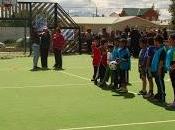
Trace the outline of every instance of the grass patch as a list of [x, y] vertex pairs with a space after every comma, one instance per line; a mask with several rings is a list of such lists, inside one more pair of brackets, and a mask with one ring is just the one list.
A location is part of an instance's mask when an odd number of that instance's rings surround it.
[[[49, 57], [49, 68], [52, 70], [45, 71], [31, 72], [32, 64], [32, 57], [15, 58], [10, 60], [0, 60], [0, 100], [1, 104], [0, 111], [0, 130], [58, 130], [64, 128], [73, 128], [91, 126], [99, 126], [115, 124], [137, 123], [142, 122], [151, 122], [169, 120], [175, 120], [175, 111], [167, 109], [159, 104], [155, 104], [144, 99], [140, 96], [131, 94], [123, 95], [107, 90], [103, 90], [93, 85], [90, 81], [92, 74], [91, 57], [88, 55], [73, 55], [71, 56], [64, 56], [63, 61], [64, 71], [55, 71], [51, 68], [54, 64], [54, 56]], [[175, 126], [175, 122], [163, 123], [142, 125], [138, 125], [102, 128], [95, 128], [95, 130], [149, 130], [172, 130]], [[130, 92], [136, 93], [140, 90], [141, 86], [139, 75], [137, 71], [137, 59], [132, 59], [132, 69], [130, 73], [130, 81], [132, 85], [128, 87]], [[165, 79], [167, 80], [166, 84], [167, 102], [171, 102], [173, 99], [171, 84], [168, 80], [168, 74]]]

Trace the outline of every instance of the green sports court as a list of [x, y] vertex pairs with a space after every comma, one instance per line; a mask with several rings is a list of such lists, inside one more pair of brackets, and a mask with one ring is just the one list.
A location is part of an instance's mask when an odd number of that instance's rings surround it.
[[[164, 62], [166, 57], [169, 64], [166, 63], [166, 68], [170, 69], [171, 79], [174, 79], [175, 67], [175, 0], [0, 0], [0, 130], [171, 130], [175, 129], [175, 109], [168, 107], [168, 103], [172, 103], [174, 98], [173, 88], [168, 73], [165, 78], [163, 74], [158, 72], [163, 70], [165, 66]], [[100, 65], [100, 73], [104, 73], [98, 75], [102, 82], [106, 67], [110, 70], [111, 61], [115, 62], [114, 67], [118, 76], [117, 66], [122, 66], [118, 79], [126, 79], [120, 77], [126, 77], [126, 72], [129, 68], [131, 55], [131, 70], [129, 73], [129, 80], [128, 93], [121, 93], [113, 91], [109, 88], [102, 88], [95, 85], [91, 80], [93, 74], [92, 57], [95, 70]], [[161, 92], [158, 98], [164, 101], [164, 86], [161, 80], [165, 80], [166, 92], [166, 103], [160, 103], [148, 100], [139, 95], [138, 92], [147, 92], [141, 91], [142, 85], [140, 77], [141, 71], [144, 72], [143, 82], [147, 71], [146, 66], [151, 68], [151, 64], [155, 65], [156, 79], [158, 88]], [[128, 91], [125, 87], [126, 82], [120, 81], [123, 91]], [[156, 62], [152, 62], [156, 52]], [[63, 59], [63, 71], [62, 68], [62, 53], [64, 54]], [[156, 93], [156, 85], [154, 82], [154, 93]], [[114, 46], [115, 56], [111, 53]], [[140, 66], [140, 74], [138, 71], [138, 66]], [[40, 59], [42, 59], [42, 64], [41, 66]], [[48, 58], [48, 67], [47, 64], [47, 56]], [[39, 64], [37, 64], [39, 56]], [[166, 46], [162, 47], [163, 43]], [[139, 58], [139, 65], [137, 56]], [[43, 69], [37, 68], [42, 67]]]
[[[130, 82], [132, 85], [128, 87], [130, 92], [127, 94], [121, 94], [108, 90], [104, 90], [95, 86], [90, 81], [92, 74], [91, 55], [73, 55], [71, 56], [64, 56], [63, 61], [64, 71], [54, 71], [52, 67], [54, 63], [54, 57], [50, 56], [49, 59], [49, 68], [52, 70], [44, 71], [39, 71], [33, 72], [29, 70], [32, 68], [32, 57], [25, 57], [0, 60], [0, 130], [149, 130], [172, 130], [175, 126], [175, 114], [174, 110], [153, 102], [149, 102], [136, 94], [140, 90], [141, 84], [137, 68], [137, 59], [132, 59], [132, 69], [130, 73]], [[165, 79], [166, 83], [167, 102], [172, 102], [173, 98], [173, 95], [170, 81], [168, 75]]]

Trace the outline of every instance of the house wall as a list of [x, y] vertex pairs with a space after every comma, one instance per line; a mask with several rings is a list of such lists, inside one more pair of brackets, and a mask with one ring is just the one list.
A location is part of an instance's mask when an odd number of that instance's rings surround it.
[[109, 31], [112, 31], [113, 25], [102, 25], [98, 24], [100, 25], [96, 24], [81, 24], [80, 27], [82, 32], [86, 32], [88, 28], [89, 29], [93, 30], [92, 31], [92, 32], [97, 33], [101, 32], [102, 28], [106, 28], [108, 32]]

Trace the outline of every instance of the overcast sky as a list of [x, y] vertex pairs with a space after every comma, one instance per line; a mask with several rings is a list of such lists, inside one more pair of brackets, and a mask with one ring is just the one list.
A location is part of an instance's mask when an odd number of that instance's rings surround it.
[[[168, 11], [169, 5], [171, 3], [170, 0], [60, 0], [60, 4], [64, 7], [85, 7], [85, 8], [89, 7], [93, 7], [97, 6], [99, 9], [99, 13], [102, 14], [106, 14], [106, 15], [111, 13], [115, 11], [116, 12], [117, 12], [122, 9], [120, 8], [127, 7], [133, 7], [138, 8], [136, 7], [143, 8], [148, 8], [152, 6], [154, 2], [155, 8], [159, 10], [161, 15], [160, 18], [163, 19], [161, 18], [165, 19], [170, 17], [170, 15]], [[116, 11], [115, 9], [116, 7]]]

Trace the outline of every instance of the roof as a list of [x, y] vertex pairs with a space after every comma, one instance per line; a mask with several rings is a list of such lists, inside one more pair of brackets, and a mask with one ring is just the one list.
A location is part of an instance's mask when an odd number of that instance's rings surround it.
[[155, 26], [160, 26], [159, 24], [151, 22], [151, 21], [135, 16], [127, 16], [123, 17], [72, 17], [73, 20], [79, 25], [112, 25], [119, 24], [123, 22], [129, 22], [130, 24], [131, 20], [133, 24], [133, 21], [137, 23], [138, 22], [139, 24], [143, 24], [144, 27], [144, 25]]
[[17, 2], [37, 2], [50, 3], [59, 3], [61, 1], [59, 0], [17, 0]]
[[118, 13], [114, 12], [109, 15], [111, 17], [118, 17], [120, 15]]
[[109, 25], [114, 24], [118, 22], [120, 22], [134, 18], [136, 17], [134, 16], [128, 16], [124, 17], [72, 17], [74, 21], [78, 24], [94, 24]]
[[122, 13], [124, 11], [125, 12], [127, 16], [142, 16], [148, 11], [153, 8], [123, 8]]
[[170, 21], [152, 21], [152, 22], [161, 26], [169, 26], [170, 25]]

